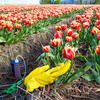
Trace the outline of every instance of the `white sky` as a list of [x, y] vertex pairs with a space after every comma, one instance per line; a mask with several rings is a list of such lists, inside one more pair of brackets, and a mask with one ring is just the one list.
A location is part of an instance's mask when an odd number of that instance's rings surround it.
[[41, 0], [0, 0], [0, 4], [39, 4], [39, 1]]

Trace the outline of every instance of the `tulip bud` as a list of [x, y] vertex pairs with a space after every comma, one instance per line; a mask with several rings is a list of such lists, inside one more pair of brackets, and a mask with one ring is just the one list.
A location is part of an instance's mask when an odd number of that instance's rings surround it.
[[17, 35], [18, 33], [19, 32], [15, 32], [14, 35]]

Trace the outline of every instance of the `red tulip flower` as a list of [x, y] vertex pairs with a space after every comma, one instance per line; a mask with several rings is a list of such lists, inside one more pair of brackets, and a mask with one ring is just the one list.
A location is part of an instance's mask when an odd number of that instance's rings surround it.
[[77, 19], [81, 20], [81, 16], [80, 15], [76, 15], [76, 19]]
[[3, 28], [0, 24], [0, 30]]
[[41, 20], [43, 19], [43, 16], [40, 15], [39, 17], [38, 15], [38, 19]]
[[100, 20], [96, 20], [95, 23], [97, 26], [100, 25]]
[[61, 44], [61, 40], [59, 39], [55, 39], [51, 40], [51, 45], [55, 47], [57, 47]]
[[84, 22], [82, 25], [83, 27], [88, 28], [89, 26], [89, 22]]
[[91, 19], [92, 17], [92, 15], [87, 15], [86, 17], [87, 19]]
[[14, 27], [17, 29], [19, 29], [23, 26], [20, 24], [19, 24], [15, 23]]
[[100, 33], [98, 33], [97, 36], [97, 40], [100, 40]]
[[13, 23], [16, 23], [17, 22], [17, 18], [15, 16], [12, 20]]
[[87, 22], [90, 23], [90, 19], [84, 18], [83, 22]]
[[94, 26], [91, 31], [91, 33], [93, 36], [96, 32], [97, 35], [99, 33], [99, 29], [98, 28]]
[[35, 23], [33, 21], [29, 21], [29, 25], [31, 26]]
[[5, 25], [6, 28], [10, 28], [10, 23], [6, 23], [6, 27]]
[[67, 42], [72, 42], [72, 37], [68, 36], [67, 35], [65, 39], [66, 41]]
[[70, 60], [74, 58], [75, 56], [75, 48], [70, 47], [72, 46], [66, 46], [68, 47], [64, 47], [63, 51], [62, 49], [62, 54], [65, 59], [70, 59]]
[[79, 29], [81, 24], [80, 25], [80, 21], [76, 20], [75, 20], [73, 21], [72, 21], [70, 25], [71, 27], [71, 28], [75, 29]]
[[13, 29], [13, 25], [9, 23], [9, 25], [7, 22], [6, 27], [8, 31], [12, 31]]
[[78, 39], [79, 38], [79, 34], [76, 32], [72, 34], [73, 39]]
[[58, 31], [54, 34], [54, 38], [58, 38], [61, 39], [63, 35], [64, 34], [60, 31]]
[[96, 47], [96, 53], [100, 55], [100, 45], [99, 45], [97, 46]]
[[44, 16], [44, 20], [48, 19], [48, 16]]
[[100, 25], [99, 25], [97, 27], [100, 31]]
[[9, 28], [7, 28], [8, 31], [12, 31], [13, 29], [13, 27]]
[[77, 32], [81, 32], [81, 28], [77, 28]]
[[73, 30], [71, 29], [67, 29], [66, 32], [67, 36], [72, 36], [73, 32]]
[[61, 26], [55, 26], [55, 29], [59, 31], [61, 30]]
[[50, 52], [50, 46], [44, 46], [43, 49], [43, 51], [47, 53]]
[[6, 22], [2, 22], [1, 25], [1, 26], [6, 27]]
[[98, 11], [96, 14], [96, 18], [100, 19], [100, 13]]
[[61, 25], [61, 29], [64, 30], [68, 29], [67, 28], [67, 25]]

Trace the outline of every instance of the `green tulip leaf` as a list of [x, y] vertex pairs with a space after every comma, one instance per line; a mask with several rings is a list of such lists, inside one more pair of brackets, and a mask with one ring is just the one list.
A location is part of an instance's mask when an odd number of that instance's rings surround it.
[[64, 76], [65, 75], [61, 76], [56, 80], [56, 81], [54, 85], [55, 93], [56, 91], [56, 89], [59, 83], [63, 80]]
[[72, 82], [72, 81], [77, 79], [84, 74], [84, 70], [80, 69], [78, 70], [71, 75], [68, 79], [69, 80], [67, 80], [63, 83], [66, 84], [67, 82], [67, 84]]
[[2, 37], [0, 37], [0, 43], [3, 43], [7, 41]]
[[82, 78], [88, 81], [92, 81], [96, 79], [95, 78], [93, 74], [86, 74], [82, 76]]
[[51, 53], [47, 53], [47, 57], [48, 56], [52, 58], [55, 58], [55, 56]]
[[100, 76], [99, 74], [97, 78], [96, 76], [96, 81], [99, 85], [100, 83]]
[[44, 56], [45, 58], [45, 53], [42, 53], [37, 59], [37, 60], [41, 60]]
[[91, 68], [91, 66], [88, 66], [84, 69], [80, 69], [76, 70], [73, 74], [72, 73], [64, 83], [65, 84], [71, 83], [73, 81], [77, 79], [81, 76]]
[[96, 62], [96, 68], [99, 75], [100, 75], [100, 67]]
[[98, 72], [97, 72], [93, 69], [91, 69], [94, 76], [96, 79], [98, 76]]

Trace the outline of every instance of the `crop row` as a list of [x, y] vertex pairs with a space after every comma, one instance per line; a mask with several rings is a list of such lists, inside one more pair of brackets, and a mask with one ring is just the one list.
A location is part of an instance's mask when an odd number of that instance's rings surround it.
[[[44, 64], [45, 65], [55, 66], [59, 66], [63, 63], [65, 63], [70, 60], [71, 61], [71, 65], [67, 73], [58, 78], [58, 79], [55, 84], [55, 88], [61, 82], [67, 84], [80, 77], [80, 76], [86, 80], [89, 81], [96, 81], [99, 85], [100, 83], [100, 8], [95, 6], [92, 7], [87, 10], [81, 15], [76, 15], [76, 19], [71, 22], [70, 25], [70, 26], [65, 25], [57, 26], [55, 28], [56, 32], [53, 37], [51, 41], [50, 40], [50, 45], [43, 46], [43, 51], [45, 52], [41, 54], [38, 58], [38, 60], [41, 60]], [[72, 70], [74, 66], [74, 59], [77, 58], [78, 58], [80, 62], [84, 62], [84, 65], [80, 66], [80, 68], [79, 68], [73, 72], [72, 71]], [[83, 54], [78, 53], [79, 49], [79, 46], [83, 46], [82, 50], [86, 49], [89, 53], [88, 56], [81, 55]], [[87, 44], [87, 48], [85, 48], [84, 49], [84, 44]], [[87, 71], [89, 71], [89, 74], [86, 74]]]
[[34, 7], [34, 5], [31, 9], [27, 9], [30, 11], [27, 11], [25, 7], [21, 9], [25, 9], [25, 11], [21, 12], [16, 11], [12, 12], [9, 11], [9, 12], [5, 14], [5, 13], [0, 14], [0, 43], [2, 43], [11, 44], [16, 43], [22, 40], [24, 40], [25, 37], [34, 33], [41, 32], [39, 31], [44, 31], [44, 28], [42, 28], [51, 24], [54, 24], [60, 21], [61, 21], [62, 18], [66, 18], [72, 16], [73, 14], [82, 12], [88, 7], [86, 6], [78, 6], [80, 7], [72, 6], [71, 7], [65, 6], [59, 6], [59, 9], [57, 5], [55, 6], [51, 6], [47, 5], [49, 6], [40, 6]]

